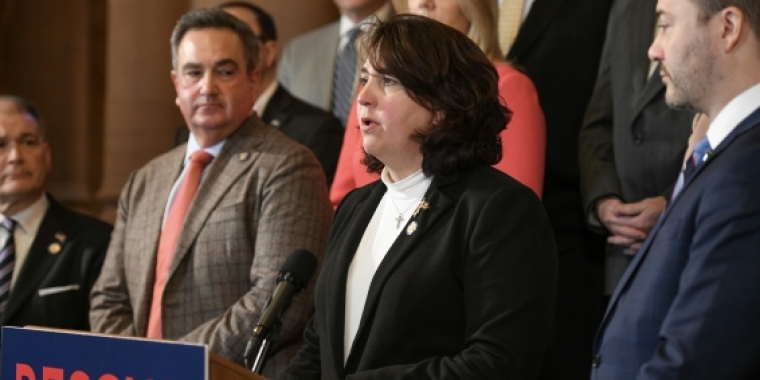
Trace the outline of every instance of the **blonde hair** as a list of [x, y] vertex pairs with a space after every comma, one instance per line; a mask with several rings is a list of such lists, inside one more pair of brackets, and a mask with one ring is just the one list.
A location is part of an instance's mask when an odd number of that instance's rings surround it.
[[491, 61], [504, 61], [504, 54], [500, 48], [498, 38], [498, 16], [499, 12], [497, 0], [458, 0], [459, 7], [464, 15], [470, 23], [469, 30], [467, 34], [481, 49]]

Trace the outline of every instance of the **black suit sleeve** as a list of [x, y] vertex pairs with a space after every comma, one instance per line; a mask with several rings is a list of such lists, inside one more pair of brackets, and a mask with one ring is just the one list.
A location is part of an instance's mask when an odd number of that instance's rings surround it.
[[[581, 194], [583, 202], [586, 223], [594, 231], [603, 234], [608, 234], [596, 216], [595, 204], [598, 199], [607, 196], [615, 196], [622, 199], [622, 193], [615, 164], [613, 141], [613, 96], [611, 86], [611, 46], [613, 42], [608, 38], [604, 47], [595, 87], [588, 105], [583, 124], [579, 133], [579, 153], [581, 184]], [[608, 29], [607, 36], [612, 35]]]
[[304, 332], [304, 337], [305, 343], [290, 363], [285, 373], [280, 376], [279, 380], [313, 380], [321, 379], [320, 344], [318, 323], [314, 317], [311, 318]]
[[339, 120], [332, 115], [325, 113], [323, 116], [315, 117], [315, 132], [308, 136], [303, 143], [312, 150], [323, 168], [326, 178], [328, 187], [331, 186], [335, 173], [342, 144], [344, 129]]

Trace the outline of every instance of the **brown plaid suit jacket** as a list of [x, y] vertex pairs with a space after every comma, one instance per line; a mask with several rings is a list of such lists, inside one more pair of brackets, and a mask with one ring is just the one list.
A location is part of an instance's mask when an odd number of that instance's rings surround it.
[[[265, 124], [254, 114], [229, 139], [206, 171], [189, 211], [176, 248], [163, 298], [163, 335], [168, 339], [209, 344], [211, 350], [241, 364], [246, 342], [274, 288], [277, 273], [289, 254], [298, 247], [308, 249], [318, 256], [321, 265], [332, 215], [322, 169], [311, 152]], [[186, 147], [182, 145], [150, 162], [132, 174], [120, 197], [117, 221], [101, 275], [92, 291], [90, 318], [93, 331], [133, 336], [145, 336], [155, 271], [156, 254], [165, 206], [174, 182], [180, 173]], [[274, 346], [265, 368], [265, 376], [274, 377], [285, 368], [302, 343], [302, 330], [313, 313], [313, 281], [312, 285], [296, 298], [283, 318], [283, 330], [278, 344]]]

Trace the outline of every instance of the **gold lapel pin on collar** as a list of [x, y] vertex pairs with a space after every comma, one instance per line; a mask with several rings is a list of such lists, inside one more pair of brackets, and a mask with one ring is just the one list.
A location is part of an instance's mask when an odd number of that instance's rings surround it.
[[250, 153], [248, 152], [244, 152], [239, 154], [238, 155], [238, 159], [241, 163], [242, 162], [246, 160], [250, 157]]
[[412, 218], [416, 217], [420, 212], [424, 210], [428, 210], [430, 208], [430, 204], [426, 201], [424, 197], [422, 199], [415, 210], [412, 216]]

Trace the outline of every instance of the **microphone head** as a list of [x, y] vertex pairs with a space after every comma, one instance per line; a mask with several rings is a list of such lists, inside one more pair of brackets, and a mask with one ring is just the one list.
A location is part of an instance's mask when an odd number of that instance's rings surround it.
[[291, 253], [283, 265], [278, 275], [277, 282], [288, 281], [295, 284], [299, 291], [307, 286], [312, 276], [316, 270], [318, 263], [316, 256], [308, 250], [302, 249], [297, 249]]

